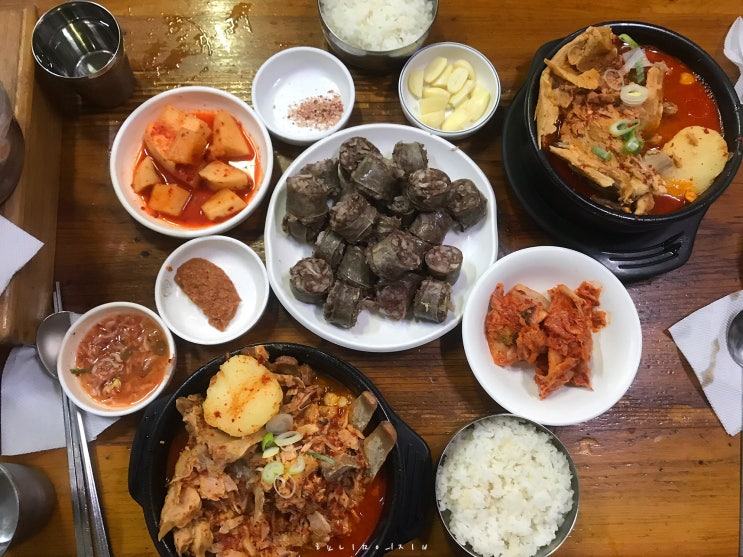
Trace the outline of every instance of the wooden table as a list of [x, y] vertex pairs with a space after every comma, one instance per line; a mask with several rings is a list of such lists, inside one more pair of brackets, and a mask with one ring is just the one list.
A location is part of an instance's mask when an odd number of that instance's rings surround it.
[[[556, 555], [575, 556], [737, 556], [740, 509], [741, 436], [728, 437], [708, 403], [693, 372], [669, 336], [668, 327], [700, 307], [741, 288], [743, 265], [743, 172], [711, 208], [701, 224], [690, 260], [682, 268], [628, 286], [643, 325], [643, 355], [636, 379], [624, 397], [608, 413], [580, 425], [554, 428], [575, 458], [581, 481], [581, 507], [575, 530]], [[269, 0], [190, 2], [183, 0], [111, 0], [105, 3], [120, 19], [129, 56], [139, 84], [133, 96], [122, 108], [104, 111], [69, 105], [63, 123], [55, 278], [61, 282], [65, 308], [80, 312], [109, 300], [127, 300], [154, 307], [153, 286], [161, 262], [181, 242], [143, 229], [121, 208], [109, 184], [108, 153], [118, 127], [133, 109], [156, 93], [179, 85], [204, 84], [222, 88], [249, 100], [251, 79], [264, 59], [281, 49], [302, 44], [325, 48], [313, 1], [274, 2]], [[503, 90], [501, 109], [486, 129], [458, 144], [488, 175], [497, 197], [500, 255], [529, 246], [553, 243], [520, 206], [506, 182], [502, 166], [500, 138], [504, 112], [523, 81], [534, 51], [541, 45], [591, 23], [613, 20], [641, 20], [664, 25], [694, 40], [716, 58], [731, 78], [737, 78], [736, 68], [723, 57], [723, 37], [741, 9], [740, 0], [720, 0], [706, 7], [697, 2], [628, 0], [622, 3], [473, 0], [443, 0], [429, 42], [448, 40], [467, 43], [487, 54], [499, 71]], [[435, 459], [451, 435], [469, 420], [501, 410], [478, 385], [468, 367], [462, 347], [460, 328], [422, 347], [391, 355], [356, 352], [331, 345], [298, 325], [273, 296], [257, 328], [226, 346], [200, 347], [180, 341], [176, 386], [192, 371], [218, 353], [257, 341], [291, 341], [314, 345], [356, 365], [375, 382], [401, 417], [426, 439]], [[114, 554], [118, 557], [153, 555], [141, 510], [127, 492], [127, 470], [131, 440], [139, 415], [119, 421], [92, 444]], [[42, 532], [8, 552], [11, 557], [74, 555], [74, 536], [64, 449], [4, 459], [39, 466], [53, 479], [59, 498], [54, 516]], [[405, 122], [396, 96], [397, 75], [372, 76], [353, 70], [358, 93], [351, 123]], [[429, 531], [394, 555], [442, 557], [453, 554], [436, 516]], [[265, 207], [230, 235], [260, 248]], [[275, 141], [278, 164], [275, 180], [301, 150]], [[57, 3], [51, 0], [37, 0], [40, 11]]]

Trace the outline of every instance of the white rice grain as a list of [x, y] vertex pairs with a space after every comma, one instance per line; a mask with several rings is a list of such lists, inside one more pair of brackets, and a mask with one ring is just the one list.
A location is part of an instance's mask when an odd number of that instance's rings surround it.
[[452, 441], [445, 459], [436, 475], [436, 493], [440, 509], [451, 511], [450, 533], [462, 544], [468, 544], [483, 557], [532, 557], [540, 547], [550, 543], [573, 504], [570, 467], [566, 456], [555, 447], [547, 434], [526, 423], [495, 417], [478, 421], [460, 437]]
[[330, 29], [342, 40], [361, 49], [377, 52], [397, 49], [411, 44], [425, 32], [433, 20], [433, 10], [431, 2], [426, 0], [324, 0], [319, 4], [325, 20]]

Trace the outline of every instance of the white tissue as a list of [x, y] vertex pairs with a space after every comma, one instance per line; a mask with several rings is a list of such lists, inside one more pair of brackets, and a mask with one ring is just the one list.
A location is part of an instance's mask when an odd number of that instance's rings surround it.
[[[47, 374], [38, 358], [35, 345], [23, 345], [12, 349], [5, 364], [0, 387], [0, 453], [5, 456], [23, 454], [58, 448], [66, 446], [60, 383]], [[99, 434], [118, 420], [82, 412], [88, 441], [96, 439]]]
[[733, 317], [743, 309], [743, 291], [738, 291], [714, 302], [698, 310], [669, 328], [671, 334], [675, 342], [693, 369], [711, 406], [728, 434], [735, 435], [741, 431], [743, 394], [741, 386], [743, 371], [732, 359], [728, 350], [726, 340], [728, 327]]
[[34, 256], [43, 245], [43, 243], [34, 237], [27, 233], [5, 218], [0, 215], [0, 294], [2, 294], [15, 273], [20, 269]]
[[733, 23], [726, 36], [724, 42], [724, 48], [723, 52], [725, 56], [737, 66], [741, 74], [735, 85], [735, 90], [741, 102], [743, 102], [743, 17], [737, 17]]

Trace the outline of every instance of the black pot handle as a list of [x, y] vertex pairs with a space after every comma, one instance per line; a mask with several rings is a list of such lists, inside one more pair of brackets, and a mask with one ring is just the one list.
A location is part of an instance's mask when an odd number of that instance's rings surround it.
[[136, 430], [131, 449], [128, 473], [128, 487], [130, 495], [140, 506], [144, 507], [144, 503], [147, 499], [146, 489], [142, 481], [146, 475], [142, 473], [145, 454], [145, 449], [148, 445], [148, 439], [152, 435], [155, 423], [159, 415], [166, 406], [168, 402], [168, 397], [164, 397], [154, 401], [147, 406]]
[[433, 483], [432, 462], [430, 449], [424, 440], [397, 416], [393, 414], [390, 418], [398, 433], [398, 442], [403, 470], [401, 485], [395, 487], [399, 494], [389, 535], [384, 546], [389, 549], [396, 548], [418, 536], [426, 523], [433, 499]]

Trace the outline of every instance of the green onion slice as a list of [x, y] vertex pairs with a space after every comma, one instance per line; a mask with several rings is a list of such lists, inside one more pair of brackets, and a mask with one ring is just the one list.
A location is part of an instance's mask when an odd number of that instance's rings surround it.
[[632, 48], [639, 48], [639, 44], [627, 34], [622, 33], [618, 36], [620, 40], [621, 40]]
[[330, 457], [329, 456], [312, 451], [307, 451], [307, 454], [317, 459], [328, 463], [329, 464], [333, 465], [335, 464], [335, 460]]
[[592, 151], [596, 156], [605, 161], [611, 160], [611, 152], [600, 146], [597, 145], [592, 147]]
[[638, 85], [639, 84], [643, 84], [646, 82], [644, 66], [642, 60], [635, 65], [636, 77]]
[[263, 449], [262, 458], [267, 459], [271, 458], [279, 453], [280, 449], [281, 448], [275, 445], [271, 445], [273, 446], [267, 447], [264, 451]]
[[71, 367], [70, 372], [75, 375], [90, 373], [92, 371], [88, 368], [72, 368]]
[[279, 461], [272, 461], [265, 466], [261, 472], [261, 477], [262, 481], [268, 484], [273, 484], [276, 479], [284, 473], [284, 465]]
[[280, 447], [287, 446], [292, 444], [302, 439], [303, 435], [296, 431], [289, 431], [276, 435], [273, 440], [276, 445]]
[[623, 147], [624, 151], [630, 154], [638, 154], [642, 149], [644, 143], [642, 139], [637, 136], [633, 131], [626, 139]]
[[296, 459], [291, 465], [288, 470], [289, 474], [294, 475], [299, 474], [304, 471], [306, 466], [306, 462], [304, 456], [304, 455], [299, 454]]
[[612, 123], [609, 129], [611, 135], [615, 137], [619, 137], [625, 135], [634, 131], [640, 126], [640, 119], [619, 119]]
[[261, 442], [261, 450], [264, 451], [268, 448], [274, 445], [275, 445], [274, 440], [274, 434], [270, 433], [266, 433]]
[[620, 99], [626, 104], [632, 106], [637, 106], [642, 104], [648, 97], [648, 89], [645, 87], [637, 83], [629, 83], [620, 89]]

